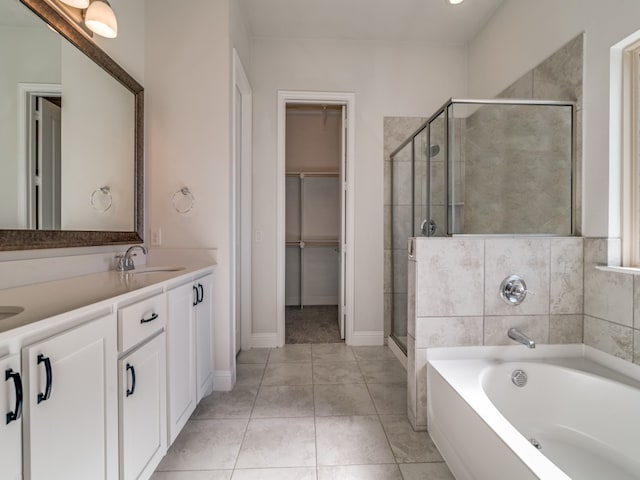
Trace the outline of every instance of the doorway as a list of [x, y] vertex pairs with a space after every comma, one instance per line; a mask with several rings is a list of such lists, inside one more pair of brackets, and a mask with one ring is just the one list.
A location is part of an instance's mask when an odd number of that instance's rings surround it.
[[278, 127], [278, 235], [279, 239], [278, 250], [278, 347], [288, 343], [332, 343], [344, 341], [350, 344], [352, 329], [353, 267], [352, 242], [353, 202], [352, 198], [353, 158], [353, 119], [354, 95], [311, 92], [279, 92]]
[[61, 226], [61, 168], [61, 113], [62, 101], [61, 86], [56, 84], [34, 84], [20, 83], [18, 87], [18, 133], [19, 137], [18, 200], [17, 204], [20, 228], [43, 230], [59, 230]]

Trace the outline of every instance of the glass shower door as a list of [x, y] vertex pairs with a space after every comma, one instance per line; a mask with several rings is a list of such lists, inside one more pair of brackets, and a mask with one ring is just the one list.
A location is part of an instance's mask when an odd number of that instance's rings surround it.
[[427, 205], [429, 216], [429, 236], [447, 236], [448, 231], [447, 224], [447, 204], [446, 179], [447, 143], [446, 124], [445, 119], [446, 111], [444, 110], [429, 123], [428, 135], [429, 147], [427, 151], [429, 170], [429, 175], [427, 179], [428, 200]]
[[413, 224], [413, 236], [430, 236], [433, 224], [430, 221], [427, 203], [428, 197], [428, 145], [428, 129], [426, 126], [417, 133], [413, 140]]
[[413, 236], [413, 226], [414, 220], [412, 191], [413, 179], [413, 142], [410, 141], [391, 157], [391, 200], [392, 204], [391, 215], [392, 233], [391, 237], [392, 303], [392, 329], [391, 334], [401, 348], [406, 350], [407, 322], [407, 287], [408, 269], [407, 248], [408, 238]]

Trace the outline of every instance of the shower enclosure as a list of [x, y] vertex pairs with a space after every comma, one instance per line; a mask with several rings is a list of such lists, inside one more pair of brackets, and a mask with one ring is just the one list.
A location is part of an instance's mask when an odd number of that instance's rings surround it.
[[407, 297], [407, 243], [410, 236], [448, 236], [464, 234], [501, 235], [571, 235], [574, 231], [574, 182], [574, 102], [499, 99], [491, 100], [451, 99], [391, 153], [392, 216], [391, 221], [392, 317], [391, 336], [406, 353]]

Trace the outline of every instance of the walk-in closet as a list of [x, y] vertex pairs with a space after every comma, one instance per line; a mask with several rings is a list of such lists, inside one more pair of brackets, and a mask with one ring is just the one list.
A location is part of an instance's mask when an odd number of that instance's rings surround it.
[[340, 324], [341, 254], [343, 189], [342, 184], [342, 159], [344, 155], [343, 112], [344, 107], [340, 105], [323, 105], [289, 104], [286, 113], [286, 196], [285, 343], [330, 343], [342, 341], [344, 334]]

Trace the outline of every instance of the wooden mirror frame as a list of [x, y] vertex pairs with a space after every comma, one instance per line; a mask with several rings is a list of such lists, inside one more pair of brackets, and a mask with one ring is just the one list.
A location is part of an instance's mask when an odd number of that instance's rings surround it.
[[30, 230], [22, 229], [0, 230], [0, 251], [8, 251], [78, 247], [143, 243], [144, 233], [144, 153], [143, 149], [144, 135], [144, 91], [141, 85], [99, 47], [45, 0], [19, 0], [27, 7], [108, 73], [132, 93], [135, 98], [135, 144], [134, 225], [135, 231], [112, 231]]

